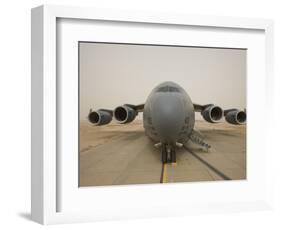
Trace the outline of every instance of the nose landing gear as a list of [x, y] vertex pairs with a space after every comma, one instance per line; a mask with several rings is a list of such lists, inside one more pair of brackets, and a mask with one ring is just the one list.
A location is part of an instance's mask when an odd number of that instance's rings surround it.
[[176, 154], [175, 147], [167, 144], [163, 145], [162, 146], [162, 163], [176, 163]]

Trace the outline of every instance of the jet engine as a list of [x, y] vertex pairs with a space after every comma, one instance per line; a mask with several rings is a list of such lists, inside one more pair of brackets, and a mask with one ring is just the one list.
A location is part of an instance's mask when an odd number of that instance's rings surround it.
[[237, 110], [233, 110], [227, 111], [227, 110], [223, 113], [225, 113], [225, 120], [229, 123], [238, 125], [236, 124], [244, 124], [246, 121], [246, 113], [243, 111]]
[[106, 110], [98, 110], [96, 111], [90, 111], [89, 115], [88, 116], [89, 121], [95, 125], [100, 126], [100, 125], [104, 125], [110, 123], [112, 120], [112, 111]]
[[206, 107], [205, 108], [201, 113], [204, 119], [208, 122], [213, 123], [217, 122], [221, 119], [223, 115], [223, 110], [218, 106], [214, 105], [210, 105]]
[[119, 106], [116, 108], [115, 109], [113, 113], [114, 115], [114, 117], [118, 122], [123, 124], [126, 123], [132, 122], [134, 120], [138, 113], [136, 110], [126, 105], [122, 105], [124, 106]]

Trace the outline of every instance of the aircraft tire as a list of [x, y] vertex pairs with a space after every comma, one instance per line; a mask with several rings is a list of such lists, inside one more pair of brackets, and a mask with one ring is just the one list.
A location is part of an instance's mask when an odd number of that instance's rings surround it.
[[176, 163], [176, 151], [173, 149], [171, 152], [171, 161], [172, 163]]
[[162, 164], [167, 163], [167, 153], [166, 148], [162, 148], [162, 163], [164, 163]]

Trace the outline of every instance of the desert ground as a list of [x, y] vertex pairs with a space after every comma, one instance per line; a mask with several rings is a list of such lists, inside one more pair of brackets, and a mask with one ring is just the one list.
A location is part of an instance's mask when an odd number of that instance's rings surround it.
[[187, 182], [206, 181], [229, 180], [239, 180], [246, 179], [246, 125], [232, 125], [225, 122], [212, 124], [200, 120], [196, 122], [195, 129], [200, 131], [204, 138], [205, 142], [212, 146], [208, 151], [194, 144], [190, 143], [187, 148], [182, 147], [177, 149], [177, 163], [163, 165], [161, 161], [161, 149], [155, 147], [154, 144], [144, 133], [142, 121], [134, 121], [128, 124], [118, 124], [113, 122], [104, 126], [94, 126], [87, 121], [80, 121], [79, 184], [79, 186], [94, 186], [117, 185], [140, 184], [174, 182]]

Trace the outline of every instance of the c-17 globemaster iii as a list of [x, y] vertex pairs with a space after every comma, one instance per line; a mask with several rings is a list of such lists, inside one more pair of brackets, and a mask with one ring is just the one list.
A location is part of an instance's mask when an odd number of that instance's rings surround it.
[[125, 104], [117, 107], [113, 110], [107, 109], [101, 109], [94, 111], [91, 108], [88, 117], [89, 121], [95, 125], [105, 125], [111, 122], [113, 117], [121, 124], [131, 123], [135, 119], [139, 112], [143, 112], [143, 125], [146, 135], [153, 140], [156, 146], [160, 146], [162, 150], [162, 163], [169, 163], [176, 162], [176, 147], [186, 145], [188, 141], [191, 141], [202, 146], [207, 149], [211, 147], [208, 144], [204, 142], [202, 135], [194, 129], [195, 119], [195, 112], [200, 112], [206, 122], [215, 123], [220, 121], [224, 115], [226, 122], [236, 125], [243, 124], [246, 122], [246, 112], [238, 109], [230, 109], [224, 110], [219, 106], [212, 104], [201, 105], [193, 103], [185, 90], [180, 86], [173, 82], [163, 82], [153, 89], [146, 101], [145, 104], [134, 105], [130, 104]]

